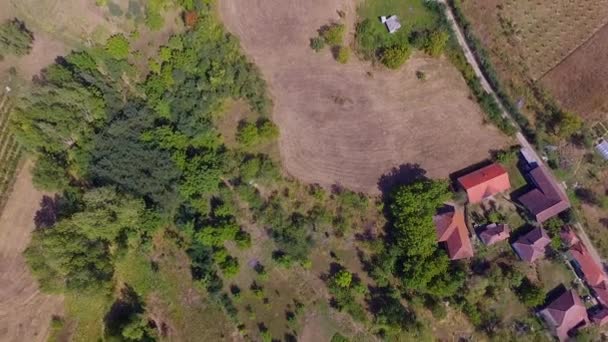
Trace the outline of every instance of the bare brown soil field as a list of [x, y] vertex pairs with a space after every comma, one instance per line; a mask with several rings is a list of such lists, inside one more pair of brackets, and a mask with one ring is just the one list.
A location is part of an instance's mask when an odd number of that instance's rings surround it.
[[606, 25], [591, 38], [541, 79], [542, 84], [556, 97], [560, 104], [566, 108], [582, 115], [588, 119], [606, 119], [608, 111], [608, 65], [606, 61], [608, 54], [608, 25]]
[[[400, 71], [391, 71], [375, 68], [354, 58], [345, 65], [338, 64], [327, 51], [318, 54], [309, 48], [309, 40], [321, 26], [339, 19], [337, 11], [344, 11], [349, 32], [353, 32], [355, 13], [355, 3], [347, 0], [315, 1], [277, 0], [224, 0], [219, 3], [220, 14], [229, 30], [240, 37], [242, 46], [260, 68], [270, 87], [274, 102], [274, 119], [281, 128], [280, 148], [284, 166], [290, 174], [306, 182], [327, 185], [339, 184], [358, 191], [378, 193], [378, 179], [393, 168], [406, 163], [419, 164], [432, 177], [446, 177], [450, 173], [488, 157], [488, 150], [502, 148], [508, 140], [494, 127], [483, 123], [483, 113], [469, 97], [469, 91], [458, 71], [446, 60], [414, 56]], [[424, 71], [428, 77], [426, 81], [417, 80], [414, 73], [418, 70]]]
[[22, 253], [28, 245], [34, 225], [34, 216], [39, 207], [43, 194], [34, 188], [32, 183], [29, 169], [31, 165], [28, 163], [20, 172], [15, 183], [12, 195], [8, 201], [0, 218], [0, 341], [46, 341], [49, 331], [51, 315], [61, 315], [63, 309], [61, 297], [47, 295], [40, 292], [36, 281], [29, 271]]

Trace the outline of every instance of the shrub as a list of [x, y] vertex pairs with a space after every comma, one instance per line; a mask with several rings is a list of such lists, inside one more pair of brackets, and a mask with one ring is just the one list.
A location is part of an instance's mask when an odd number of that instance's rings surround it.
[[448, 33], [444, 31], [434, 31], [427, 37], [423, 45], [423, 50], [428, 54], [433, 57], [437, 57], [441, 55], [444, 50], [449, 39]]
[[342, 24], [334, 24], [321, 29], [321, 35], [327, 44], [331, 46], [336, 46], [342, 44], [343, 39], [345, 31], [345, 26]]
[[426, 80], [426, 74], [424, 72], [420, 71], [416, 71], [416, 75], [417, 79], [422, 80], [422, 81]]
[[528, 278], [524, 278], [521, 284], [516, 290], [518, 297], [527, 307], [534, 308], [544, 303], [545, 295], [541, 287], [538, 286], [531, 282]]
[[250, 147], [258, 144], [267, 142], [276, 138], [279, 134], [278, 127], [271, 121], [267, 119], [260, 119], [256, 124], [244, 121], [239, 126], [236, 138], [239, 143], [246, 147]]
[[123, 34], [117, 34], [112, 36], [108, 39], [106, 43], [105, 48], [108, 53], [112, 58], [120, 60], [125, 59], [128, 57], [130, 49], [130, 45], [127, 39]]
[[27, 55], [30, 51], [32, 42], [34, 38], [33, 34], [28, 30], [23, 22], [15, 18], [0, 25], [0, 51], [5, 54], [12, 54], [20, 56]]
[[350, 50], [348, 47], [340, 46], [337, 51], [336, 55], [336, 59], [339, 63], [344, 64], [345, 64], [348, 62], [350, 55]]
[[325, 40], [321, 37], [315, 37], [310, 40], [310, 46], [314, 51], [318, 52], [322, 50], [325, 46]]
[[410, 55], [411, 54], [411, 50], [409, 46], [402, 44], [403, 45], [398, 45], [387, 48], [382, 52], [382, 56], [381, 61], [385, 66], [391, 69], [396, 69], [403, 65]]

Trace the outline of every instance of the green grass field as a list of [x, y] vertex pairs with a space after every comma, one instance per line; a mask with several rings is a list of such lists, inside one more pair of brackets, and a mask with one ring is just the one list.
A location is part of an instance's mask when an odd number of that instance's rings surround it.
[[358, 13], [362, 20], [369, 19], [378, 27], [383, 28], [383, 25], [380, 21], [380, 16], [398, 15], [402, 26], [401, 30], [408, 34], [414, 27], [421, 28], [429, 28], [433, 26], [437, 19], [436, 14], [427, 8], [424, 0], [370, 0], [363, 3], [358, 9]]

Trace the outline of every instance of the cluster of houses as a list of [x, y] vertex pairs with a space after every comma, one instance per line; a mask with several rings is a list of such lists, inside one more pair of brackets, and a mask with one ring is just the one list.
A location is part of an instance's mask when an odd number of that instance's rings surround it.
[[[564, 245], [568, 247], [568, 259], [578, 277], [584, 281], [600, 305], [589, 313], [574, 289], [566, 291], [547, 305], [539, 314], [546, 321], [552, 332], [560, 341], [566, 341], [575, 330], [593, 323], [603, 325], [608, 323], [608, 278], [600, 261], [595, 259], [570, 227], [564, 227], [560, 235]], [[536, 161], [528, 151], [522, 150], [523, 169], [531, 189], [516, 199], [538, 222], [538, 226], [511, 242], [511, 247], [522, 260], [531, 263], [544, 256], [551, 239], [542, 227], [542, 223], [568, 209], [570, 204], [564, 192], [543, 164]], [[438, 243], [444, 246], [450, 259], [455, 260], [469, 258], [475, 255], [466, 221], [463, 207], [453, 204], [447, 204], [434, 215]], [[468, 202], [472, 204], [480, 203], [510, 189], [509, 175], [501, 165], [494, 163], [457, 178], [458, 186], [466, 191]], [[510, 230], [507, 224], [495, 222], [485, 225], [475, 232], [484, 245], [493, 245], [510, 238]]]

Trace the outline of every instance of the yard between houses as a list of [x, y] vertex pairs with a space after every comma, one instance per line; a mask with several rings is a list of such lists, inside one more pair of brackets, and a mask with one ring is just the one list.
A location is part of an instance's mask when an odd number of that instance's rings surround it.
[[[220, 14], [229, 30], [238, 36], [245, 51], [255, 62], [268, 82], [274, 103], [273, 119], [281, 129], [280, 150], [283, 166], [290, 174], [303, 181], [327, 186], [338, 184], [354, 190], [375, 194], [379, 193], [378, 184], [380, 177], [403, 164], [419, 165], [431, 177], [446, 177], [451, 173], [489, 157], [489, 151], [500, 149], [508, 143], [508, 139], [491, 125], [484, 123], [484, 116], [478, 105], [469, 96], [470, 92], [461, 75], [445, 58], [431, 58], [416, 52], [400, 70], [390, 71], [353, 58], [345, 65], [337, 64], [328, 51], [316, 53], [309, 47], [309, 41], [323, 25], [342, 21], [346, 26], [346, 41], [353, 43], [354, 24], [358, 19], [355, 1], [340, 0], [307, 2], [295, 1], [261, 1], [219, 1]], [[403, 13], [401, 20], [406, 28], [414, 15], [426, 22], [422, 1], [406, 1], [403, 6], [395, 2], [383, 2], [382, 6], [372, 2], [360, 11], [372, 17], [384, 10]], [[424, 71], [427, 80], [418, 80], [416, 71]], [[345, 13], [341, 20], [338, 11]]]

